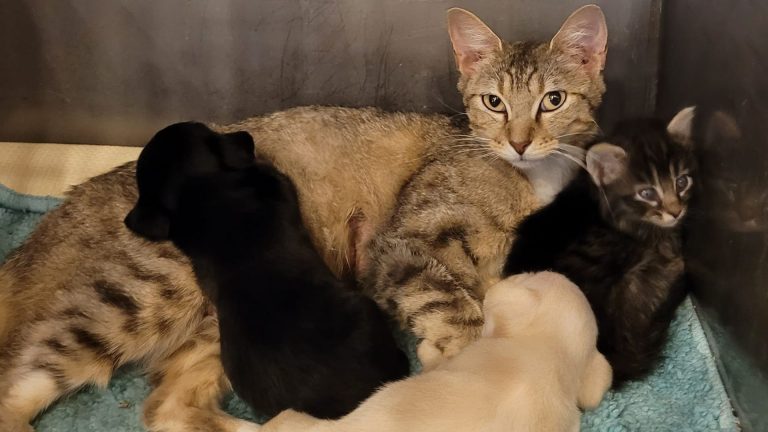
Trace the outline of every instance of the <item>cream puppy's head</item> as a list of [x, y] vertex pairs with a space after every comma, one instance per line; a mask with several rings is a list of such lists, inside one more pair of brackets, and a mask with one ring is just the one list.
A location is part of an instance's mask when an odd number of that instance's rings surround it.
[[551, 344], [560, 355], [563, 367], [572, 370], [579, 389], [578, 400], [580, 408], [595, 408], [611, 384], [612, 372], [607, 360], [596, 350], [597, 324], [589, 303], [579, 288], [564, 276], [553, 272], [538, 272], [512, 276], [498, 283], [489, 289], [484, 300], [485, 325], [482, 336], [490, 338], [515, 338], [523, 336], [537, 338], [543, 344]]

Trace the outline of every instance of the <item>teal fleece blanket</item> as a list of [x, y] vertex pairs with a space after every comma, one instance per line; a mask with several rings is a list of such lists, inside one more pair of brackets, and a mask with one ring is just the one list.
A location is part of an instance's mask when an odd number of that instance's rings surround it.
[[[629, 384], [619, 392], [610, 392], [598, 409], [583, 416], [582, 430], [605, 432], [646, 431], [650, 432], [717, 431], [738, 431], [737, 422], [717, 371], [714, 360], [691, 301], [687, 299], [677, 312], [661, 366], [647, 379]], [[86, 389], [56, 403], [34, 422], [38, 432], [141, 432], [141, 404], [150, 389], [140, 371], [134, 368], [125, 368], [117, 373], [107, 389]], [[20, 195], [0, 185], [0, 261], [30, 233], [44, 214], [60, 202], [55, 198]], [[226, 410], [239, 417], [254, 420], [265, 420], [252, 413], [236, 396], [225, 400]], [[413, 360], [413, 341], [404, 335], [401, 339], [409, 348]]]

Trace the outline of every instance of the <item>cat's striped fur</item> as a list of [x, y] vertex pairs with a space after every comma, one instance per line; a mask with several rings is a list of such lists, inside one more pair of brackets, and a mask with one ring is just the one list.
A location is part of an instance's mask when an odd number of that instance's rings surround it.
[[[29, 431], [29, 420], [57, 398], [84, 385], [106, 385], [116, 368], [127, 362], [140, 362], [150, 374], [154, 388], [144, 405], [144, 424], [152, 432], [231, 432], [251, 429], [256, 426], [229, 416], [219, 409], [220, 398], [231, 390], [220, 363], [218, 326], [210, 304], [202, 296], [187, 258], [171, 244], [148, 242], [130, 232], [122, 221], [138, 199], [133, 162], [74, 187], [60, 206], [46, 215], [32, 234], [0, 268], [0, 432]], [[229, 129], [245, 128], [258, 138], [258, 152], [284, 170], [296, 182], [314, 240], [333, 270], [343, 274], [349, 240], [346, 234], [347, 215], [354, 209], [365, 213], [370, 224], [392, 207], [397, 190], [420, 163], [422, 156], [440, 136], [452, 131], [447, 119], [441, 116], [389, 113], [368, 109], [303, 107], [253, 119]]]
[[[154, 388], [144, 405], [144, 424], [153, 432], [237, 432], [255, 430], [256, 426], [230, 417], [219, 408], [220, 399], [230, 388], [220, 365], [217, 323], [209, 305], [202, 297], [187, 259], [169, 244], [148, 243], [127, 231], [122, 221], [137, 199], [133, 162], [73, 188], [62, 205], [47, 215], [30, 237], [0, 269], [0, 432], [31, 431], [30, 419], [61, 395], [87, 384], [105, 385], [117, 367], [132, 360], [143, 364], [151, 376]], [[500, 137], [504, 130], [517, 132], [496, 115], [491, 125], [489, 114], [479, 111], [479, 91], [492, 81], [468, 79], [465, 73], [460, 84], [476, 138], [467, 150], [446, 117], [430, 115], [391, 114], [372, 109], [298, 108], [254, 119], [219, 130], [247, 130], [253, 134], [258, 152], [291, 178], [298, 189], [303, 215], [316, 245], [336, 274], [348, 273], [360, 265], [370, 270], [374, 264], [390, 268], [398, 262], [399, 252], [412, 253], [415, 245], [425, 244], [424, 259], [432, 260], [429, 275], [441, 275], [440, 266], [450, 265], [456, 296], [469, 295], [474, 303], [483, 291], [468, 288], [484, 286], [500, 269], [510, 227], [536, 205], [530, 186], [521, 174], [505, 162], [484, 160], [490, 147], [501, 157], [505, 156]], [[507, 82], [502, 90], [516, 93], [521, 101], [536, 102], [542, 84], [572, 86], [576, 94], [558, 116], [526, 118], [526, 131], [547, 139], [530, 146], [545, 149], [567, 134], [571, 144], [581, 145], [595, 129], [592, 112], [599, 105], [604, 87], [599, 71], [581, 70], [563, 46], [535, 45], [504, 45], [504, 53], [524, 53], [538, 73], [526, 93]], [[425, 225], [424, 233], [432, 238], [424, 243], [416, 236], [404, 238], [403, 249], [387, 245], [416, 222], [431, 224], [434, 211], [413, 212], [413, 206], [426, 205], [430, 196], [447, 211], [439, 232]], [[414, 327], [421, 336], [433, 337], [428, 328], [434, 324], [456, 341], [467, 340], [442, 329], [443, 321], [477, 328], [477, 313], [463, 316], [457, 307], [458, 321], [444, 315]], [[377, 257], [370, 260], [364, 252], [369, 238], [390, 216], [399, 191], [410, 177], [398, 213], [371, 249]], [[491, 201], [492, 217], [461, 226], [461, 219], [486, 212], [482, 199]], [[500, 70], [497, 63], [520, 57], [498, 56], [490, 73], [475, 76], [491, 78]], [[449, 262], [452, 258], [478, 261], [458, 267]], [[455, 175], [444, 189], [431, 184]], [[518, 121], [526, 110], [510, 109], [509, 114]], [[409, 287], [417, 286], [417, 277], [402, 281]], [[434, 297], [436, 285], [427, 288], [424, 295]], [[384, 290], [377, 290], [381, 300], [390, 305]], [[473, 159], [463, 151], [482, 152]], [[441, 342], [437, 347], [460, 346]], [[407, 302], [392, 298], [402, 308]], [[406, 324], [409, 314], [399, 312]], [[447, 210], [452, 201], [458, 208]]]
[[[394, 214], [370, 244], [370, 265], [362, 278], [363, 287], [422, 340], [417, 353], [427, 368], [445, 357], [453, 356], [478, 335], [483, 324], [481, 302], [486, 289], [498, 280], [517, 224], [560, 189], [578, 168], [585, 144], [597, 130], [593, 115], [601, 100], [604, 86], [600, 72], [604, 55], [604, 39], [592, 53], [587, 49], [573, 53], [568, 45], [571, 31], [586, 31], [581, 26], [593, 20], [600, 36], [605, 24], [599, 8], [587, 6], [574, 13], [550, 44], [503, 43], [476, 17], [465, 11], [453, 9], [449, 13], [449, 27], [462, 77], [459, 83], [475, 137], [467, 139], [462, 145], [449, 141], [443, 143], [409, 181], [401, 193]], [[544, 110], [543, 102], [554, 88], [565, 97], [556, 109]], [[537, 187], [536, 178], [526, 179], [533, 174], [547, 179], [543, 187]], [[489, 94], [497, 98], [498, 106], [488, 105]], [[556, 172], [542, 174], [547, 168]]]

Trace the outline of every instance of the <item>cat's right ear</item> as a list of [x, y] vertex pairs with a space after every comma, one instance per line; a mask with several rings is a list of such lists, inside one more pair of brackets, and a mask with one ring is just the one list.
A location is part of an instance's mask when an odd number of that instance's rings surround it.
[[156, 241], [167, 240], [169, 237], [169, 230], [170, 222], [168, 216], [163, 213], [156, 208], [138, 203], [128, 214], [124, 221], [125, 225], [133, 232], [149, 240]]
[[461, 8], [452, 8], [447, 11], [448, 32], [453, 46], [457, 67], [462, 75], [469, 76], [474, 72], [476, 63], [483, 58], [501, 51], [502, 45], [501, 39], [475, 15]]
[[591, 147], [587, 153], [586, 160], [587, 170], [595, 183], [600, 186], [609, 184], [620, 178], [626, 169], [628, 157], [625, 151], [620, 147], [606, 143], [600, 143]]
[[567, 55], [573, 58], [587, 69], [591, 74], [596, 75], [604, 69], [607, 51], [607, 27], [604, 14], [598, 5], [586, 5], [573, 12], [566, 20], [558, 32], [550, 42], [550, 49], [557, 48]]

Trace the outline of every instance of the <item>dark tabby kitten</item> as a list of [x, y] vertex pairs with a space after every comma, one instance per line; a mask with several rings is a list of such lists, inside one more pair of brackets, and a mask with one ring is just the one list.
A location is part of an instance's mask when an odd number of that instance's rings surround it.
[[639, 120], [620, 123], [609, 143], [596, 144], [587, 151], [587, 170], [558, 195], [553, 202], [525, 219], [517, 228], [517, 239], [507, 259], [504, 275], [543, 270], [553, 270], [564, 274], [582, 288], [591, 303], [599, 325], [598, 347], [614, 368], [614, 385], [643, 376], [653, 367], [663, 345], [673, 313], [684, 297], [683, 275], [684, 267], [681, 253], [680, 222], [685, 215], [693, 184], [694, 160], [689, 139], [693, 108], [686, 108], [677, 115], [668, 126], [654, 120]]

